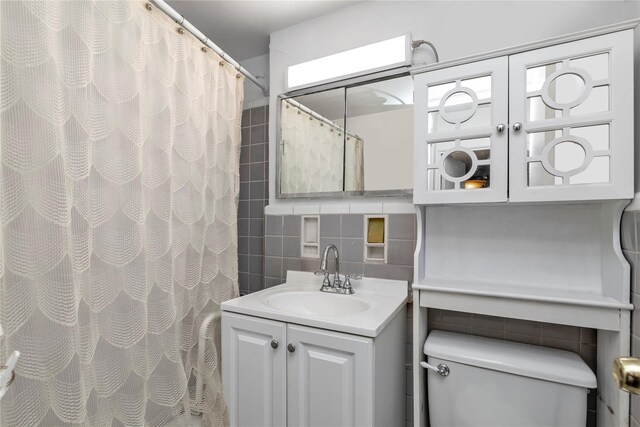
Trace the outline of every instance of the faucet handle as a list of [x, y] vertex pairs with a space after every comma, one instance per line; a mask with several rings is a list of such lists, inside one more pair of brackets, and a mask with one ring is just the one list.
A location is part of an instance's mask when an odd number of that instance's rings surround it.
[[349, 273], [345, 274], [345, 278], [343, 286], [343, 288], [346, 294], [353, 294], [356, 292], [352, 290], [351, 279], [356, 280], [361, 280], [363, 276], [359, 274], [347, 274]]
[[316, 271], [315, 270], [314, 275], [319, 276], [324, 276], [324, 278], [322, 282], [322, 285], [321, 290], [331, 286], [330, 280], [329, 277], [329, 272], [325, 270], [319, 270], [321, 271]]

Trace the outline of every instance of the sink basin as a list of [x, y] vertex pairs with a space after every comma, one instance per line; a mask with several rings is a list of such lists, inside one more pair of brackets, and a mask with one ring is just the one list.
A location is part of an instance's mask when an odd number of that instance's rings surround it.
[[366, 302], [353, 295], [341, 295], [325, 293], [318, 290], [302, 290], [298, 291], [294, 290], [285, 290], [287, 291], [274, 292], [264, 295], [264, 301], [266, 305], [276, 309], [292, 313], [319, 316], [336, 316], [356, 314], [367, 310], [371, 307]]
[[320, 291], [323, 278], [316, 275], [312, 272], [288, 271], [285, 283], [243, 296], [225, 301], [221, 305], [223, 316], [246, 315], [304, 326], [324, 329], [367, 337], [376, 337], [398, 312], [405, 308], [408, 292], [408, 283], [404, 281], [381, 279], [366, 277], [352, 283], [355, 294], [351, 295], [333, 294]]

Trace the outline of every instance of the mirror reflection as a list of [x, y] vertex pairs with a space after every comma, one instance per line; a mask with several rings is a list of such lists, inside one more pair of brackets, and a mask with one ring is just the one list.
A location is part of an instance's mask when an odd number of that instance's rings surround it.
[[280, 190], [278, 197], [334, 196], [347, 191], [350, 196], [372, 192], [379, 194], [398, 194], [412, 189], [413, 145], [413, 80], [409, 75], [390, 79], [280, 99], [280, 137], [278, 155]]
[[[532, 66], [526, 70], [527, 110], [527, 119], [531, 122], [535, 122], [588, 115], [609, 111], [610, 58], [608, 53], [599, 53], [566, 61]], [[529, 187], [608, 183], [611, 179], [609, 149], [610, 130], [608, 124], [591, 125], [530, 132], [527, 135], [527, 181]]]
[[[409, 75], [398, 78], [347, 88], [347, 119], [346, 127], [349, 133], [358, 135], [362, 142], [364, 168], [364, 191], [378, 191], [402, 189], [411, 189], [413, 185], [413, 80]], [[347, 167], [357, 166], [347, 163]]]
[[440, 165], [436, 168], [430, 169], [427, 175], [428, 179], [428, 187], [430, 191], [458, 189], [471, 190], [491, 187], [490, 176], [490, 154], [491, 142], [489, 137], [466, 139], [461, 140], [458, 147], [454, 141], [437, 142], [428, 144], [427, 159], [430, 164]]
[[[528, 175], [528, 186], [537, 186], [564, 185], [606, 183], [610, 182], [609, 136], [609, 124], [568, 128], [568, 133], [564, 134], [562, 129], [529, 133], [527, 137]], [[591, 152], [587, 157], [586, 148]]]
[[280, 191], [284, 194], [312, 193], [342, 191], [344, 184], [344, 92], [344, 88], [281, 100], [280, 181]]

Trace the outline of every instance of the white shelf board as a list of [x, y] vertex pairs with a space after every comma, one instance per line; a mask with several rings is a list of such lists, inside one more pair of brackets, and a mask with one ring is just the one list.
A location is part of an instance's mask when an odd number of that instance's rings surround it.
[[540, 287], [523, 286], [519, 284], [476, 282], [458, 282], [451, 280], [427, 280], [413, 285], [413, 289], [421, 291], [420, 306], [430, 308], [434, 308], [537, 321], [570, 325], [616, 331], [620, 329], [620, 311], [634, 309], [632, 304], [621, 302], [609, 297], [591, 292], [584, 293]]

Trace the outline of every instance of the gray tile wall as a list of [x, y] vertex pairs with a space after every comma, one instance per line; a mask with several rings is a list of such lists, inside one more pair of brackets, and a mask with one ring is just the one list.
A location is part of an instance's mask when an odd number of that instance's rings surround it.
[[[640, 213], [632, 212], [625, 212], [622, 217], [621, 232], [621, 243], [624, 255], [630, 263], [632, 272], [631, 289], [631, 301], [634, 305], [635, 309], [632, 313], [631, 332], [631, 357], [640, 357], [640, 307], [637, 306], [640, 304], [640, 286], [638, 286], [640, 261], [640, 247], [639, 249], [640, 238], [638, 235], [640, 231], [640, 226], [637, 224], [640, 219]], [[640, 427], [640, 396], [631, 395], [631, 427]]]
[[[368, 276], [411, 281], [413, 274], [413, 254], [415, 246], [415, 214], [399, 214], [389, 215], [388, 260], [387, 264], [368, 263], [364, 262], [364, 216], [357, 214], [328, 214], [320, 216], [320, 244], [321, 250], [331, 243], [337, 246], [340, 254], [340, 273], [356, 273]], [[265, 287], [273, 286], [284, 282], [287, 270], [315, 271], [319, 269], [320, 259], [300, 258], [300, 247], [301, 215], [281, 216], [267, 215], [265, 237]]]
[[238, 247], [239, 287], [242, 294], [261, 289], [263, 285], [264, 255], [264, 208], [268, 203], [268, 106], [243, 110], [241, 130], [240, 185], [238, 212]]

